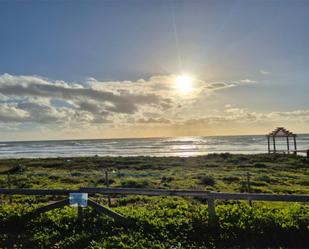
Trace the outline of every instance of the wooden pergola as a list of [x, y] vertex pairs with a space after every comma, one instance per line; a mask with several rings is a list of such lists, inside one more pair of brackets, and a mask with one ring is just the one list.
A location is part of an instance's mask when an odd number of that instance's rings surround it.
[[[283, 127], [277, 127], [276, 129], [267, 135], [268, 143], [268, 153], [274, 153], [281, 152], [285, 153], [286, 151], [289, 155], [290, 153], [290, 139], [288, 138], [293, 138], [294, 146], [294, 150], [291, 150], [295, 153], [297, 152], [297, 148], [296, 137], [297, 135], [291, 132]], [[277, 150], [276, 147], [276, 138], [279, 137], [286, 137], [287, 146], [287, 150]], [[271, 143], [272, 141], [273, 149], [271, 149], [271, 148]]]

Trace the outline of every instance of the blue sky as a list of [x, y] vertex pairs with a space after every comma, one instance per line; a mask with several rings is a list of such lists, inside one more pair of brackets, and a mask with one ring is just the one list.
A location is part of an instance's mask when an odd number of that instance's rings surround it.
[[[273, 125], [286, 124], [298, 131], [307, 132], [309, 103], [308, 93], [309, 39], [309, 1], [304, 0], [212, 1], [118, 1], [0, 1], [0, 74], [7, 85], [8, 75], [12, 77], [13, 84], [23, 84], [21, 77], [27, 77], [24, 84], [31, 84], [39, 79], [44, 79], [46, 84], [56, 85], [58, 80], [71, 87], [74, 83], [89, 90], [95, 87], [102, 91], [118, 92], [120, 84], [129, 81], [133, 84], [122, 90], [129, 91], [139, 85], [138, 94], [152, 94], [170, 97], [171, 109], [161, 110], [149, 110], [141, 103], [135, 104], [140, 107], [134, 113], [111, 113], [105, 117], [109, 122], [89, 126], [95, 133], [88, 136], [98, 136], [97, 132], [103, 127], [114, 130], [113, 136], [128, 136], [127, 132], [119, 132], [124, 129], [120, 124], [132, 122], [132, 126], [145, 132], [132, 134], [138, 136], [150, 136], [154, 126], [158, 129], [169, 130], [166, 135], [223, 134], [238, 133], [242, 124], [234, 124], [235, 128], [230, 130], [223, 127], [217, 130], [211, 124], [210, 117], [225, 116], [232, 111], [258, 116], [259, 120], [254, 123], [248, 121], [253, 128], [246, 133], [260, 133], [266, 124], [271, 131]], [[9, 139], [33, 137], [34, 133], [41, 139], [41, 132], [49, 131], [49, 137], [68, 136], [67, 130], [72, 131], [80, 120], [69, 121], [64, 124], [55, 118], [48, 122], [32, 117], [31, 111], [20, 103], [36, 104], [45, 110], [62, 111], [76, 111], [81, 103], [71, 98], [67, 99], [53, 93], [41, 95], [31, 95], [9, 92], [5, 89], [1, 103], [6, 106], [2, 116], [3, 125], [12, 122], [17, 134], [3, 135]], [[136, 82], [141, 79], [156, 86], [178, 74], [189, 74], [197, 81], [196, 86], [206, 88], [217, 81], [233, 87], [224, 87], [211, 91], [203, 91], [189, 97], [171, 97], [163, 92], [149, 89], [147, 93], [140, 91], [144, 86]], [[205, 123], [205, 131], [197, 127], [187, 127], [186, 122], [199, 119]], [[28, 118], [14, 118], [5, 116], [10, 108], [16, 108], [16, 112]], [[279, 120], [277, 116], [273, 123], [268, 123], [271, 115], [285, 112], [289, 119]], [[99, 106], [106, 112], [108, 108], [101, 105], [106, 99], [96, 100], [90, 103]], [[178, 114], [167, 123], [157, 121], [171, 116], [169, 112]], [[75, 113], [74, 116], [96, 115], [88, 110], [82, 110], [90, 113]], [[156, 122], [143, 123], [143, 128], [137, 120], [154, 120], [156, 117]], [[84, 133], [76, 128], [76, 132], [72, 136], [79, 136]], [[172, 109], [182, 103], [182, 109]], [[59, 131], [59, 126], [63, 133], [57, 135], [55, 130]], [[158, 82], [151, 77], [161, 76]], [[301, 122], [293, 120], [296, 115]], [[36, 131], [31, 131], [31, 127], [36, 127]], [[133, 127], [125, 127], [131, 131]]]

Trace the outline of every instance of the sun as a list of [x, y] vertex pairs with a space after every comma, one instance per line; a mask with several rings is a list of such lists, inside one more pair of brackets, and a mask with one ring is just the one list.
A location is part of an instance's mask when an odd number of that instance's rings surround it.
[[175, 82], [176, 87], [179, 92], [183, 94], [188, 94], [193, 91], [193, 87], [192, 85], [193, 81], [192, 77], [191, 77], [187, 75], [180, 75], [176, 77]]

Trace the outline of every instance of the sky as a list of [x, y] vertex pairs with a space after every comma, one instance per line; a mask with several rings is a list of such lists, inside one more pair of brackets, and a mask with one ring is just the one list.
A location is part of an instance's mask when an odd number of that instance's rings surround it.
[[225, 0], [214, 1], [182, 0], [72, 1], [14, 1], [0, 0], [0, 140], [86, 139], [91, 138], [185, 136], [265, 134], [279, 126], [284, 126], [295, 133], [309, 133], [309, 128], [309, 48], [309, 0]]

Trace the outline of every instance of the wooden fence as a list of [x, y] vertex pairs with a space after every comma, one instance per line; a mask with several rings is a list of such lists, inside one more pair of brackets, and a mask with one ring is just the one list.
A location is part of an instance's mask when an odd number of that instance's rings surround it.
[[[237, 200], [260, 201], [300, 202], [309, 202], [309, 195], [302, 195], [300, 194], [294, 195], [251, 193], [227, 193], [203, 191], [173, 189], [145, 189], [123, 188], [81, 188], [73, 190], [65, 189], [0, 189], [0, 195], [44, 195], [63, 196], [67, 196], [71, 193], [88, 193], [89, 195], [94, 194], [102, 194], [107, 196], [114, 195], [136, 195], [159, 196], [170, 196], [193, 197], [197, 197], [207, 199], [208, 205], [208, 210], [210, 222], [213, 224], [217, 224], [217, 217], [215, 211], [215, 200]], [[123, 221], [124, 217], [121, 215], [116, 213], [109, 209], [89, 200], [89, 204], [97, 210], [116, 219]], [[47, 206], [39, 208], [38, 211], [34, 212], [35, 214], [47, 211], [68, 204], [67, 200], [63, 200], [59, 202], [51, 204]]]

